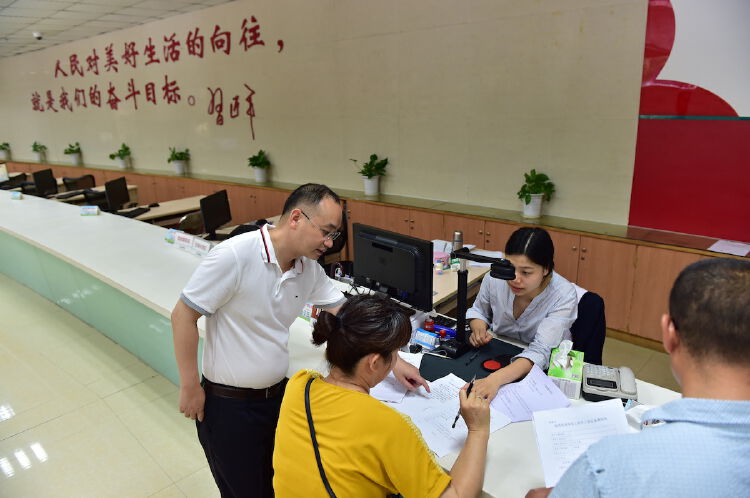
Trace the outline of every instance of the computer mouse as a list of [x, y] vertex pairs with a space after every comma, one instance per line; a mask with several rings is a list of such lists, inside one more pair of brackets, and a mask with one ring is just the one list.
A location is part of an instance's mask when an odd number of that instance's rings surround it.
[[159, 203], [152, 203], [148, 205], [150, 206], [148, 207], [159, 207]]

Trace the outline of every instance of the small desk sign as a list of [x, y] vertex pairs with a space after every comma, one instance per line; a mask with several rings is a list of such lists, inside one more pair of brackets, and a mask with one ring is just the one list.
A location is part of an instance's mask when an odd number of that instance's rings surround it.
[[191, 235], [184, 232], [175, 232], [174, 239], [174, 245], [180, 248], [189, 250], [192, 248], [194, 236]]
[[201, 256], [205, 256], [211, 250], [212, 246], [211, 242], [203, 239], [199, 237], [193, 237], [193, 251], [197, 254]]
[[99, 207], [97, 206], [89, 206], [83, 205], [85, 206], [80, 206], [80, 215], [83, 216], [95, 216], [99, 215], [100, 211]]
[[13, 200], [20, 200], [24, 197], [23, 196], [22, 192], [16, 191], [12, 191], [10, 194], [10, 199]]

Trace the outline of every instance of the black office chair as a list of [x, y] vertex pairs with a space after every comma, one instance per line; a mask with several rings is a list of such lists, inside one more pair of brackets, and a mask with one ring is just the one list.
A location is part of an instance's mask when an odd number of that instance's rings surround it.
[[89, 174], [78, 177], [64, 177], [62, 179], [67, 191], [81, 190], [86, 189], [92, 189], [95, 185], [95, 179], [92, 174]]
[[8, 190], [22, 186], [22, 184], [26, 182], [27, 177], [27, 173], [20, 173], [16, 175], [1, 183], [0, 184], [0, 189]]
[[578, 305], [578, 317], [570, 328], [573, 340], [573, 350], [584, 352], [584, 361], [591, 364], [601, 365], [603, 348], [606, 336], [606, 325], [604, 301], [598, 294], [588, 291], [580, 299]]
[[101, 211], [109, 211], [109, 204], [107, 200], [106, 193], [97, 191], [89, 190], [84, 190], [83, 193], [85, 200], [85, 204], [91, 206], [98, 206]]
[[229, 233], [227, 238], [230, 238], [240, 234], [258, 230], [264, 225], [269, 222], [265, 219], [260, 219], [253, 222], [248, 223], [240, 225], [236, 227]]
[[180, 218], [177, 229], [190, 234], [197, 235], [204, 232], [203, 226], [204, 226], [202, 214], [199, 210], [185, 215], [181, 219]]
[[22, 184], [22, 192], [42, 197], [49, 197], [58, 193], [57, 181], [51, 169], [46, 169], [44, 170], [37, 171], [32, 174], [34, 182], [33, 190], [30, 185]]

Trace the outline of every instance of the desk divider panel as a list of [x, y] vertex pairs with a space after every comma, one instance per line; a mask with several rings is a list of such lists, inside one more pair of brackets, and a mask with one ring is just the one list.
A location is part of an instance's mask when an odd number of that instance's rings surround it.
[[[171, 323], [169, 319], [94, 276], [41, 249], [0, 230], [0, 246], [2, 254], [0, 261], [0, 271], [43, 296], [101, 332], [112, 340], [126, 349], [175, 384], [179, 386], [179, 377], [173, 350]], [[199, 341], [198, 356], [199, 363], [202, 355], [203, 339]]]

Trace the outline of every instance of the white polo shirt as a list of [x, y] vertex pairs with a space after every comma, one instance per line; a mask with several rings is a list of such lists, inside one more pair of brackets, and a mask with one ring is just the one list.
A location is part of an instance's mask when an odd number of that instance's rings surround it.
[[308, 301], [322, 307], [334, 307], [344, 302], [345, 296], [334, 287], [318, 262], [305, 257], [300, 257], [289, 271], [282, 273], [269, 235], [269, 225], [264, 225], [262, 229], [232, 237], [213, 248], [192, 275], [181, 295], [183, 302], [206, 317], [206, 336], [204, 344], [202, 369], [205, 377], [214, 382], [237, 387], [266, 388], [282, 380], [287, 375], [289, 328]]

